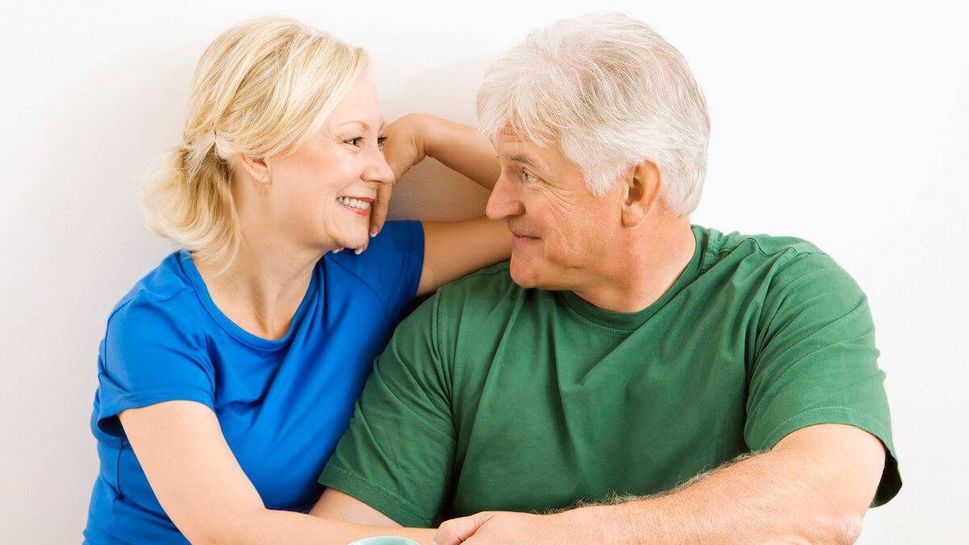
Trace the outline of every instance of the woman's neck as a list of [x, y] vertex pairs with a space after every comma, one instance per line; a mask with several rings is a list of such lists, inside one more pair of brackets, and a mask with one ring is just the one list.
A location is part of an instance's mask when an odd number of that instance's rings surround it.
[[243, 237], [238, 254], [226, 270], [220, 273], [219, 267], [192, 256], [214, 303], [227, 317], [244, 330], [259, 337], [274, 340], [285, 336], [310, 284], [314, 268], [321, 256], [306, 252], [286, 251], [282, 244], [273, 244]]

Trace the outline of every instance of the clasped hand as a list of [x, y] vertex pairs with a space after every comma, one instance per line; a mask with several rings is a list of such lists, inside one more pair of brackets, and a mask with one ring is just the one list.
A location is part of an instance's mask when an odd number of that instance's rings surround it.
[[601, 532], [597, 525], [582, 522], [577, 509], [549, 515], [540, 515], [511, 512], [483, 512], [470, 516], [448, 520], [441, 524], [434, 539], [434, 545], [565, 545], [573, 543], [585, 545], [597, 544], [603, 542]]

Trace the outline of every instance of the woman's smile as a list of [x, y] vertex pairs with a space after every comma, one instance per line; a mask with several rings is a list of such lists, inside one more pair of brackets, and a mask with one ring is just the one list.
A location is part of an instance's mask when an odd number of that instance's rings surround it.
[[356, 214], [364, 217], [369, 216], [371, 205], [374, 199], [372, 198], [341, 196], [336, 199], [341, 205]]

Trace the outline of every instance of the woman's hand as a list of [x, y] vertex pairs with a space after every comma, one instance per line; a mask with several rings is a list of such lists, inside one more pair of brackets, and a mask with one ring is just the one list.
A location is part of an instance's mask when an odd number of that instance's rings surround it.
[[397, 180], [412, 167], [424, 159], [426, 155], [425, 140], [426, 134], [434, 119], [430, 116], [419, 114], [408, 114], [385, 126], [384, 131], [385, 140], [383, 146], [383, 151], [385, 158], [393, 171]]
[[[425, 114], [407, 114], [384, 128], [385, 139], [383, 147], [384, 156], [398, 180], [412, 167], [429, 155], [451, 169], [465, 176], [490, 191], [499, 175], [500, 171], [495, 149], [489, 140], [476, 132], [474, 128]], [[371, 209], [371, 235], [379, 232], [385, 222], [391, 191], [390, 185], [382, 185]]]
[[390, 166], [394, 174], [394, 184], [384, 184], [378, 189], [376, 199], [372, 205], [370, 232], [373, 237], [381, 230], [385, 222], [393, 186], [410, 168], [423, 160], [426, 154], [424, 137], [427, 123], [432, 122], [434, 118], [419, 114], [408, 114], [386, 126], [383, 133], [386, 138], [383, 145], [383, 151], [385, 159]]

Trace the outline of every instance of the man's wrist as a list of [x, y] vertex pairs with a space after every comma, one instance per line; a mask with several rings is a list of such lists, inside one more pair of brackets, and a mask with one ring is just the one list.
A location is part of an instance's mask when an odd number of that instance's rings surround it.
[[575, 529], [576, 535], [574, 542], [578, 545], [619, 545], [625, 542], [620, 522], [620, 517], [617, 509], [621, 506], [615, 505], [594, 505], [575, 509], [558, 514], [568, 517], [570, 526]]

